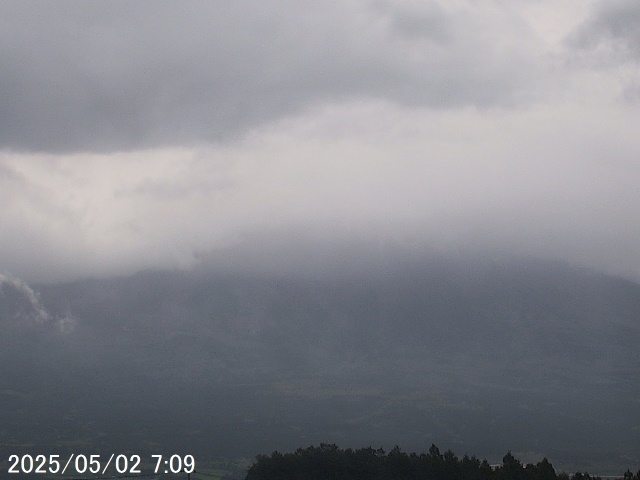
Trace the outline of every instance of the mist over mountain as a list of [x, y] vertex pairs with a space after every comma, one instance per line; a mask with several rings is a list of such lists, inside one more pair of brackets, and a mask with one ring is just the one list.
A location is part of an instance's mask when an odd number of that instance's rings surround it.
[[425, 451], [430, 445], [499, 462], [508, 450], [525, 463], [547, 457], [557, 469], [605, 475], [640, 469], [640, 162], [640, 2], [633, 0], [553, 1], [445, 0], [259, 1], [226, 2], [0, 2], [0, 235], [0, 451], [30, 454], [193, 454], [198, 461], [215, 457], [238, 458], [320, 444]]
[[382, 255], [375, 248], [349, 263], [345, 254], [319, 268], [249, 270], [205, 267], [191, 271], [145, 271], [132, 276], [29, 287], [15, 280], [3, 282], [0, 294], [1, 353], [0, 382], [0, 443], [19, 449], [84, 451], [183, 452], [205, 457], [227, 456], [240, 457], [323, 442], [355, 447], [367, 445], [424, 450], [432, 443], [498, 461], [509, 448], [524, 461], [548, 457], [557, 467], [603, 474], [636, 467], [640, 445], [640, 356], [636, 345], [640, 336], [640, 284], [555, 262], [528, 259], [444, 258], [417, 256], [389, 249]]

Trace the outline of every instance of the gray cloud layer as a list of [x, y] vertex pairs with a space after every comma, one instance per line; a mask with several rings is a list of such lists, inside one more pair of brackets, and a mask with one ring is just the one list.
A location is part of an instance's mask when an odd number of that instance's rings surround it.
[[85, 151], [112, 151], [233, 139], [258, 125], [319, 104], [357, 98], [383, 98], [409, 105], [439, 107], [504, 105], [517, 101], [540, 73], [529, 54], [534, 45], [522, 19], [506, 12], [497, 17], [480, 8], [446, 10], [436, 2], [320, 2], [281, 1], [201, 2], [140, 1], [35, 3], [31, 2], [3, 2], [0, 6], [1, 77], [0, 84], [0, 146], [17, 150], [58, 152]]
[[191, 267], [208, 258], [224, 263], [270, 266], [312, 253], [301, 241], [322, 250], [332, 243], [377, 245], [392, 240], [426, 251], [480, 251], [558, 258], [638, 278], [640, 270], [640, 222], [636, 210], [640, 180], [638, 30], [639, 3], [626, 0], [586, 3], [581, 0], [495, 1], [352, 0], [340, 2], [282, 1], [268, 2], [0, 2], [0, 236], [0, 268], [31, 281], [124, 274], [147, 268]]
[[570, 38], [570, 43], [585, 48], [594, 48], [600, 43], [609, 43], [611, 47], [623, 51], [637, 61], [640, 57], [640, 7], [635, 0], [619, 0], [608, 2], [600, 2], [594, 12]]

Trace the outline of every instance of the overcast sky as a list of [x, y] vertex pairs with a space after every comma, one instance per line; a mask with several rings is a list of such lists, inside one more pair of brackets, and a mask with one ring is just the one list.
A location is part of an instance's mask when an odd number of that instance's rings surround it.
[[448, 251], [473, 249], [557, 258], [640, 279], [640, 3], [636, 0], [482, 0], [409, 0], [241, 1], [226, 2], [154, 1], [0, 2], [0, 270], [33, 282], [131, 273], [144, 268], [189, 268], [207, 256], [251, 239], [277, 238], [284, 246], [298, 235], [329, 242], [351, 236], [383, 242], [388, 239]]

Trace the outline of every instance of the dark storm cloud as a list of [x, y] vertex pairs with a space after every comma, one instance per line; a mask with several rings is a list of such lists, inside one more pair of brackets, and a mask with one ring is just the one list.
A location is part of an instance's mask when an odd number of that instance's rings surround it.
[[182, 145], [231, 139], [258, 125], [319, 104], [355, 98], [384, 98], [404, 104], [438, 107], [509, 104], [533, 68], [519, 53], [526, 40], [514, 47], [491, 22], [474, 11], [447, 12], [433, 1], [411, 6], [395, 2], [327, 2], [295, 1], [257, 2], [114, 2], [7, 2], [0, 4], [0, 147], [28, 151], [67, 152], [85, 150], [104, 152], [156, 146]]
[[573, 52], [570, 58], [579, 65], [595, 70], [620, 69], [617, 85], [611, 85], [615, 90], [619, 89], [619, 100], [630, 105], [640, 103], [640, 79], [637, 68], [640, 60], [640, 3], [633, 0], [618, 0], [614, 1], [603, 1], [597, 4], [585, 21], [571, 34], [567, 38], [565, 43]]
[[568, 43], [573, 46], [577, 46], [586, 49], [594, 49], [600, 47], [606, 47], [606, 54], [609, 61], [624, 59], [640, 60], [640, 2], [633, 0], [608, 0], [601, 3], [594, 9], [589, 17], [568, 39]]

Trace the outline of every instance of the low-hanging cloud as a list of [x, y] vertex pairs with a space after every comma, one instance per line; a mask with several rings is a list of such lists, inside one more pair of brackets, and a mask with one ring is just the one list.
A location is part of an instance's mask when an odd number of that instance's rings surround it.
[[41, 301], [39, 294], [21, 279], [0, 272], [0, 318], [3, 328], [10, 328], [14, 326], [27, 329], [37, 327], [51, 328], [60, 333], [66, 334], [74, 330], [77, 320], [70, 315], [58, 316], [50, 314]]
[[[117, 155], [81, 155], [55, 160], [27, 154], [4, 162], [26, 179], [13, 187], [22, 198], [21, 209], [27, 216], [0, 214], [0, 222], [6, 225], [1, 264], [29, 280], [51, 280], [81, 276], [131, 273], [144, 268], [182, 268], [194, 266], [204, 257], [246, 242], [280, 243], [283, 249], [310, 238], [328, 245], [351, 237], [379, 241], [394, 238], [408, 245], [428, 246], [447, 252], [470, 249], [558, 258], [633, 276], [640, 266], [640, 254], [636, 240], [640, 230], [634, 208], [640, 200], [635, 183], [640, 174], [634, 159], [640, 153], [630, 112], [614, 121], [617, 110], [600, 103], [600, 114], [610, 119], [606, 129], [589, 116], [594, 107], [587, 105], [548, 106], [525, 114], [509, 111], [490, 117], [477, 111], [443, 113], [406, 109], [387, 103], [368, 103], [331, 108], [286, 121], [248, 137], [238, 145], [225, 147], [148, 151]], [[552, 114], [572, 127], [558, 131], [555, 124], [544, 123]], [[255, 264], [269, 263], [267, 247]]]
[[0, 273], [0, 295], [4, 295], [4, 289], [6, 285], [20, 294], [28, 308], [19, 310], [15, 313], [21, 321], [33, 321], [37, 324], [41, 325], [50, 320], [51, 316], [41, 303], [37, 293], [23, 281], [14, 277]]

